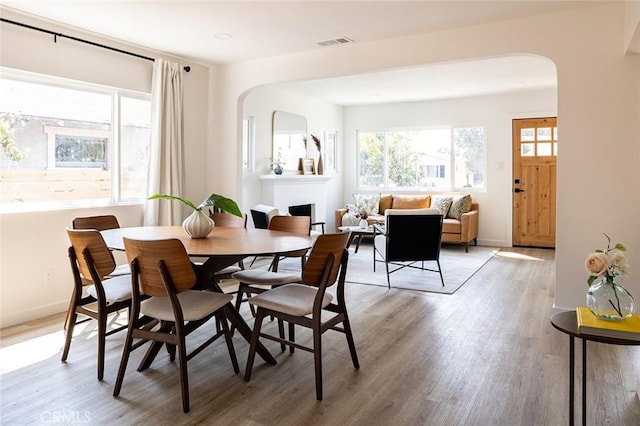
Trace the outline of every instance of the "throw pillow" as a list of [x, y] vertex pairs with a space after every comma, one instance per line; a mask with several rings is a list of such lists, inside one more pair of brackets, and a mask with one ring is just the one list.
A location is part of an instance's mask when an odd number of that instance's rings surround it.
[[448, 213], [447, 217], [456, 219], [460, 219], [463, 214], [469, 212], [471, 207], [472, 201], [471, 196], [468, 194], [458, 196], [454, 196]]
[[369, 215], [374, 215], [378, 214], [379, 210], [380, 194], [353, 194], [354, 199], [356, 207], [359, 212], [365, 211]]
[[394, 195], [393, 198], [392, 209], [416, 209], [429, 208], [430, 204], [430, 196], [416, 195], [413, 196], [409, 195]]
[[447, 196], [435, 195], [432, 197], [431, 206], [429, 207], [433, 208], [438, 209], [443, 216], [446, 218], [453, 200], [453, 196]]

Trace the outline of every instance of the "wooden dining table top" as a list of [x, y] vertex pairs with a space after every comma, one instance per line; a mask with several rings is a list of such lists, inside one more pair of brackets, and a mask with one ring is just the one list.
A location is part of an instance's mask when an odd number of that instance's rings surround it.
[[126, 227], [100, 231], [108, 247], [115, 250], [124, 250], [123, 236], [131, 239], [150, 240], [176, 238], [182, 242], [189, 256], [204, 256], [208, 257], [225, 256], [249, 256], [272, 255], [307, 249], [312, 247], [312, 238], [285, 232], [262, 229], [246, 228], [215, 227], [207, 237], [194, 239], [187, 235], [181, 226], [143, 226], [139, 227]]

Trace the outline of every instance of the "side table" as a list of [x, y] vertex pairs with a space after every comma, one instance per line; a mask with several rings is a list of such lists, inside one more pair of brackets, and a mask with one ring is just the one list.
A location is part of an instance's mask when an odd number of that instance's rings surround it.
[[354, 240], [356, 240], [356, 244], [355, 253], [357, 253], [361, 242], [363, 237], [368, 235], [373, 236], [374, 232], [372, 225], [365, 228], [361, 228], [358, 226], [341, 226], [337, 228], [343, 232], [351, 232], [346, 248], [348, 249], [351, 245]]
[[640, 345], [640, 341], [630, 340], [613, 337], [608, 337], [598, 336], [580, 333], [578, 329], [576, 310], [556, 313], [551, 318], [551, 323], [553, 327], [569, 336], [570, 340], [570, 347], [569, 355], [570, 359], [569, 384], [569, 425], [574, 426], [574, 403], [575, 375], [574, 371], [575, 365], [575, 338], [582, 338], [582, 425], [586, 425], [587, 389], [587, 341], [591, 341], [608, 344], [621, 345]]

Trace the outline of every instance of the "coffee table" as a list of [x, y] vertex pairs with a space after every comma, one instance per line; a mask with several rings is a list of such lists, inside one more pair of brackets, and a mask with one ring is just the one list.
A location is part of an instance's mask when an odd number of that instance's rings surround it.
[[355, 253], [357, 253], [361, 242], [364, 237], [369, 236], [373, 237], [374, 233], [373, 225], [370, 225], [365, 228], [362, 228], [358, 226], [341, 226], [337, 228], [342, 232], [352, 232], [346, 246], [347, 250], [355, 239], [356, 243]]

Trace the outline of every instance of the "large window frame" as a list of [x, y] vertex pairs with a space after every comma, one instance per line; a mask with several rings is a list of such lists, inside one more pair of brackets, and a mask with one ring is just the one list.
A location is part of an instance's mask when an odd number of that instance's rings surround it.
[[[486, 125], [453, 125], [449, 126], [397, 128], [387, 128], [371, 130], [356, 129], [356, 181], [358, 190], [410, 191], [422, 190], [439, 191], [486, 191], [487, 164], [486, 159]], [[402, 166], [405, 159], [411, 157], [413, 168], [405, 165], [405, 172], [398, 172], [399, 165]], [[400, 140], [404, 151], [393, 158], [394, 146]], [[410, 168], [411, 178], [404, 179]]]
[[[7, 178], [7, 185], [11, 179], [10, 171], [19, 169], [25, 172], [41, 169], [53, 173], [70, 173], [101, 169], [106, 177], [98, 182], [89, 177], [81, 183], [68, 183], [72, 191], [75, 185], [87, 187], [81, 195], [76, 197], [55, 196], [52, 189], [50, 199], [46, 197], [18, 202], [8, 196], [0, 201], [0, 212], [20, 212], [136, 204], [144, 203], [146, 196], [146, 180], [148, 172], [151, 119], [151, 94], [92, 83], [0, 67], [0, 84], [0, 88], [18, 85], [41, 85], [45, 93], [48, 86], [52, 91], [86, 94], [88, 99], [95, 95], [104, 100], [101, 114], [108, 118], [103, 128], [90, 129], [67, 127], [64, 120], [60, 119], [60, 124], [54, 123], [56, 115], [33, 114], [38, 109], [15, 111], [16, 104], [8, 100], [4, 103], [0, 102], [0, 113], [8, 113], [22, 117], [27, 116], [35, 120], [46, 116], [48, 120], [42, 120], [42, 142], [39, 137], [28, 140], [37, 146], [41, 165], [37, 166], [7, 162], [6, 157], [0, 165], [0, 169]], [[57, 144], [56, 139], [61, 137], [89, 141], [101, 140], [106, 147], [106, 159], [99, 158], [100, 165], [70, 161], [67, 166], [57, 158], [56, 150]], [[31, 181], [21, 179], [23, 193]], [[15, 136], [16, 146], [20, 149], [19, 129]], [[97, 191], [90, 192], [93, 184]], [[48, 102], [45, 96], [41, 102]], [[86, 105], [87, 109], [91, 109], [92, 105]], [[7, 152], [0, 152], [5, 157]], [[89, 118], [87, 123], [93, 124]]]

